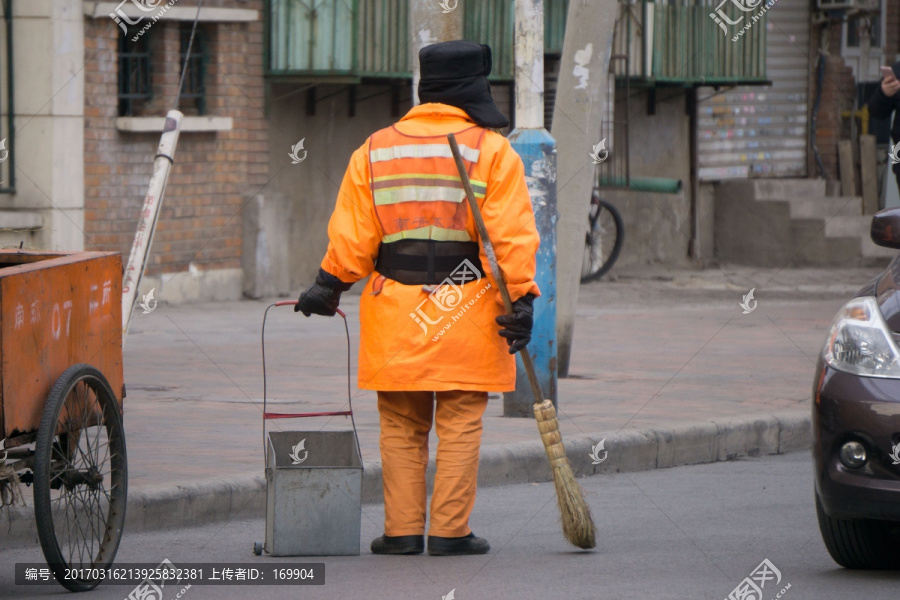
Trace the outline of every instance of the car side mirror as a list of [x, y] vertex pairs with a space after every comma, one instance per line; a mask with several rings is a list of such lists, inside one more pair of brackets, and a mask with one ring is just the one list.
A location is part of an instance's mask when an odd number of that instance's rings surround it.
[[875, 214], [872, 219], [871, 229], [870, 233], [872, 241], [877, 245], [890, 248], [900, 249], [900, 208], [890, 208], [881, 211]]

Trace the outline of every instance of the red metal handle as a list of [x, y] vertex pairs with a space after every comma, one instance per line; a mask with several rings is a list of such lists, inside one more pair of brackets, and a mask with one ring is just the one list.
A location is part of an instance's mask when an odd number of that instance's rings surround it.
[[311, 417], [334, 416], [351, 416], [353, 411], [333, 411], [331, 412], [296, 413], [274, 413], [264, 412], [263, 418], [267, 420], [276, 419], [303, 418]]
[[[280, 301], [277, 301], [275, 304], [276, 307], [285, 306], [295, 306], [299, 302], [294, 300], [284, 300]], [[346, 315], [341, 309], [337, 308], [336, 313], [340, 315], [342, 318], [346, 318]]]

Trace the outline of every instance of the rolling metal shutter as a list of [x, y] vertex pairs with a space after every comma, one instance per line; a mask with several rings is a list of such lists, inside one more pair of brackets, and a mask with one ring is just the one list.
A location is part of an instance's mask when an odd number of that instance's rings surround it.
[[703, 181], [734, 178], [801, 177], [806, 176], [807, 136], [808, 73], [810, 68], [809, 45], [809, 0], [778, 0], [766, 13], [766, 72], [772, 86], [742, 86], [717, 94], [713, 88], [699, 88], [698, 127], [699, 176]]

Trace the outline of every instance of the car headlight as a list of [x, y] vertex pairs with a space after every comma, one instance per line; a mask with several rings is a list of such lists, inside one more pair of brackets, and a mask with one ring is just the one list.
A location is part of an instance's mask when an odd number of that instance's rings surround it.
[[837, 315], [830, 330], [824, 350], [824, 359], [827, 364], [838, 370], [862, 376], [892, 378], [900, 378], [900, 352], [881, 314], [875, 297], [860, 297], [852, 300], [845, 305]]

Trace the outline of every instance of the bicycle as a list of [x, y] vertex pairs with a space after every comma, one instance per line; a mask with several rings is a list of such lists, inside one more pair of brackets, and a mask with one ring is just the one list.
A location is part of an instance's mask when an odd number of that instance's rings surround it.
[[612, 204], [600, 198], [600, 190], [595, 187], [592, 192], [590, 211], [588, 217], [588, 222], [582, 266], [581, 283], [587, 283], [598, 279], [608, 272], [616, 262], [621, 251], [624, 239], [624, 224], [620, 213]]

